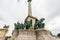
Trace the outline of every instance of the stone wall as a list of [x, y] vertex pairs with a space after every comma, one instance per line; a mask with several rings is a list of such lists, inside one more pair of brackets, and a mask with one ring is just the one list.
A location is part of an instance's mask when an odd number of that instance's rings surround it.
[[16, 40], [36, 40], [36, 34], [34, 30], [19, 30], [19, 36], [18, 34], [17, 38], [14, 39]]
[[4, 29], [0, 29], [0, 38], [4, 38], [8, 30], [7, 28], [2, 28]]
[[4, 29], [0, 29], [0, 40], [5, 40], [5, 36], [8, 30], [7, 28], [2, 28]]
[[19, 30], [13, 30], [13, 32], [11, 38], [7, 39], [10, 40], [15, 40], [15, 39], [18, 35], [19, 34]]
[[58, 37], [53, 37], [52, 33], [50, 31], [46, 30], [36, 30], [37, 36], [37, 40], [60, 40], [60, 39], [56, 38]]
[[30, 30], [25, 30], [19, 29], [17, 33], [17, 30], [14, 30], [13, 33], [12, 37], [8, 40], [60, 40], [59, 38], [53, 37], [50, 31], [42, 29], [40, 30], [41, 29], [33, 30], [28, 29]]

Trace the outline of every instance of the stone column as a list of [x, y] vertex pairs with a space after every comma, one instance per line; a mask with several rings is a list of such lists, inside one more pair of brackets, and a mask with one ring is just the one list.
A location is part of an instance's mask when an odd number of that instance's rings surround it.
[[31, 4], [31, 1], [28, 1], [28, 16], [32, 16]]

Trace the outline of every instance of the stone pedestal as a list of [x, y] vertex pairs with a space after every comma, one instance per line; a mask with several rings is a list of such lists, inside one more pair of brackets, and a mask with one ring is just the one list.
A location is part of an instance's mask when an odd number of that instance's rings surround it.
[[[12, 38], [11, 36], [10, 40], [60, 40], [60, 39], [59, 39], [55, 37], [54, 38], [50, 31], [42, 29], [32, 30], [28, 29], [30, 30], [25, 29], [27, 30], [19, 29], [18, 31], [20, 32], [17, 32], [16, 29], [13, 33]], [[18, 34], [18, 35], [17, 36], [17, 34]]]
[[46, 30], [36, 30], [37, 34], [37, 40], [56, 40], [58, 38], [53, 37], [50, 31]]
[[0, 29], [0, 40], [5, 40], [5, 36], [8, 30], [7, 28], [2, 28], [4, 29]]
[[36, 34], [34, 30], [19, 30], [19, 36], [18, 34], [17, 38], [14, 39], [16, 40], [36, 40]]
[[15, 40], [15, 39], [18, 35], [19, 34], [19, 30], [13, 30], [13, 32], [11, 38], [7, 39], [10, 40]]
[[0, 29], [0, 38], [4, 38], [6, 33], [7, 33], [8, 29], [6, 28], [2, 28], [4, 29]]

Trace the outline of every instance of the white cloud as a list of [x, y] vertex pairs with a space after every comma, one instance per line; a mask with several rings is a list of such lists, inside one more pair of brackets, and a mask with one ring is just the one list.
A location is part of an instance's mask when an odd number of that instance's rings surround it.
[[[11, 32], [14, 28], [14, 24], [12, 23], [16, 23], [19, 19], [20, 22], [24, 22], [24, 20], [28, 14], [27, 15], [28, 11], [28, 8], [27, 10], [28, 5], [27, 0], [20, 0], [18, 3], [17, 0], [0, 0], [0, 18], [4, 19], [2, 20], [0, 20], [0, 25], [2, 28], [4, 24], [6, 24], [10, 26], [9, 32]], [[46, 29], [48, 29], [52, 31], [59, 28], [60, 28], [59, 25], [60, 27], [59, 23], [60, 24], [59, 20], [60, 20], [59, 17], [60, 19], [60, 16], [57, 15], [60, 15], [60, 10], [59, 12], [60, 8], [60, 5], [59, 7], [60, 3], [59, 1], [60, 1], [60, 0], [36, 0], [32, 0], [32, 10], [33, 16], [37, 17], [39, 19], [43, 17], [46, 19]], [[12, 34], [8, 33], [9, 34], [11, 35]], [[58, 20], [58, 21], [57, 22], [57, 20]], [[12, 30], [11, 31], [11, 29], [12, 29]], [[55, 32], [56, 31], [54, 31], [54, 32]]]
[[60, 33], [60, 15], [56, 17], [52, 20], [46, 23], [46, 27], [45, 25], [46, 29], [47, 29], [51, 31], [53, 31], [51, 32], [55, 35], [59, 33]]

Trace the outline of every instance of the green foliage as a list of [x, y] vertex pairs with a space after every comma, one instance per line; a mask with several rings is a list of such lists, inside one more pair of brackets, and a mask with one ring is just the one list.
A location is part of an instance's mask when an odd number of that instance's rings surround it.
[[37, 29], [38, 28], [37, 23], [39, 20], [37, 19], [35, 19], [34, 29]]
[[43, 28], [44, 28], [45, 24], [45, 23], [42, 22], [46, 19], [42, 18], [40, 20], [36, 19], [35, 22], [36, 20], [34, 29]]
[[20, 26], [21, 29], [24, 29], [24, 24], [21, 23]]
[[11, 36], [7, 36], [6, 35], [5, 40], [9, 40], [7, 39], [12, 37]]
[[59, 37], [60, 39], [60, 33], [56, 35]]
[[9, 28], [9, 26], [4, 25], [3, 29], [4, 28]]
[[23, 28], [29, 29], [32, 25], [32, 21], [29, 21], [25, 20], [24, 25], [22, 22], [21, 24], [18, 22], [14, 24], [16, 30], [17, 29], [25, 29]]
[[42, 18], [37, 22], [38, 28], [44, 28], [45, 23], [42, 22], [46, 19]]
[[29, 21], [25, 20], [24, 25], [26, 28], [27, 29], [29, 29], [32, 25], [32, 20]]
[[15, 29], [18, 29], [18, 25], [15, 23], [14, 22]]
[[24, 26], [21, 22], [21, 25], [18, 21], [17, 24], [15, 22], [14, 26], [15, 24], [15, 29], [24, 29]]
[[[16, 30], [17, 29], [25, 29], [23, 28], [29, 29], [32, 25], [32, 20], [28, 21], [26, 19], [24, 23], [25, 24], [21, 23], [18, 22], [14, 24]], [[37, 19], [35, 20], [34, 29], [43, 28], [44, 28], [45, 24], [45, 23], [42, 22], [46, 19], [42, 18], [39, 20]]]
[[43, 18], [41, 18], [40, 20], [41, 24], [45, 19]]

